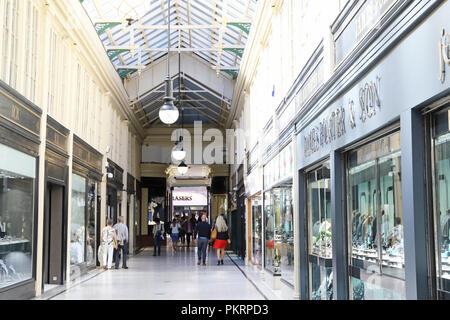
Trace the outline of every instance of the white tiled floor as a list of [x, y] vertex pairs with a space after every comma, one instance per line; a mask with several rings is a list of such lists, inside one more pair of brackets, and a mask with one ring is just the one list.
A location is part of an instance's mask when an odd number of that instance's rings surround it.
[[174, 253], [171, 248], [162, 248], [161, 256], [153, 257], [153, 249], [147, 249], [129, 260], [129, 269], [108, 270], [80, 284], [73, 286], [66, 291], [56, 295], [51, 299], [60, 300], [70, 299], [75, 300], [182, 300], [186, 299], [191, 300], [261, 300], [265, 298], [226, 255], [224, 259], [224, 265], [217, 266], [215, 251], [209, 249], [209, 256], [212, 258], [207, 260], [207, 266], [197, 265], [197, 258], [196, 249], [183, 247]]

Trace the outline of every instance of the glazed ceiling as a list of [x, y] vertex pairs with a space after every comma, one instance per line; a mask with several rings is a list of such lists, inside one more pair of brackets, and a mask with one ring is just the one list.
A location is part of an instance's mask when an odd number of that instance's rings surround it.
[[209, 63], [213, 72], [227, 73], [231, 78], [236, 78], [256, 7], [256, 0], [170, 0], [170, 14], [168, 14], [169, 0], [80, 0], [90, 18], [113, 64], [122, 78], [137, 71], [142, 70], [167, 54], [168, 40], [168, 20], [171, 27], [171, 49], [175, 52], [189, 52]]

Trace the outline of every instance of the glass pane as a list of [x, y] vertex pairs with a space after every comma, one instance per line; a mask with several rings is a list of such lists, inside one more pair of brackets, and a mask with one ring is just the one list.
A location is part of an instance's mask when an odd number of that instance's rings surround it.
[[[380, 276], [378, 273], [371, 273], [368, 277], [363, 280], [353, 277], [351, 277], [351, 299], [356, 300], [404, 300], [405, 296], [399, 293], [404, 285], [401, 280], [389, 278]], [[397, 289], [393, 287], [397, 285]], [[384, 281], [386, 283], [381, 283]]]
[[0, 261], [0, 288], [6, 287], [32, 278], [32, 257], [33, 221], [34, 207], [36, 159], [23, 153], [0, 144]]
[[333, 300], [333, 279], [332, 268], [327, 268], [310, 262], [310, 296], [311, 300]]
[[281, 273], [281, 228], [280, 224], [281, 212], [281, 202], [280, 195], [281, 197], [281, 192], [280, 188], [275, 188], [271, 190], [271, 198], [272, 202], [273, 214], [269, 223], [272, 223], [273, 219], [274, 227], [274, 234], [273, 243], [274, 245], [272, 255], [273, 253], [273, 271], [277, 273]]
[[87, 236], [86, 241], [86, 260], [87, 264], [91, 266], [96, 264], [96, 210], [97, 196], [96, 183], [93, 181], [89, 181], [88, 204]]
[[268, 269], [273, 271], [274, 261], [274, 241], [275, 219], [273, 210], [272, 195], [271, 191], [264, 194], [264, 201], [265, 233], [265, 237], [266, 241], [265, 246], [265, 267]]
[[282, 278], [289, 282], [293, 284], [294, 280], [294, 242], [293, 218], [292, 195], [292, 184], [288, 184], [280, 188], [280, 225], [281, 247], [281, 270]]
[[308, 192], [309, 241], [309, 250], [311, 254], [326, 258], [332, 258], [331, 211], [331, 198], [330, 177], [329, 162], [319, 169], [308, 174], [308, 184], [307, 188]]
[[261, 265], [262, 263], [262, 216], [261, 197], [256, 198], [252, 199], [252, 249], [253, 247], [252, 259], [254, 264]]
[[435, 140], [435, 193], [435, 206], [437, 246], [437, 254], [436, 261], [437, 265], [438, 287], [441, 290], [450, 291], [450, 207], [449, 203], [450, 163], [450, 133], [446, 133]]
[[70, 256], [71, 264], [79, 264], [85, 261], [85, 213], [86, 202], [85, 204], [86, 194], [86, 179], [75, 174], [72, 174], [72, 191], [71, 214], [71, 237]]
[[400, 278], [404, 279], [404, 253], [403, 230], [402, 203], [401, 182], [400, 178], [401, 174], [401, 158], [400, 151], [379, 159], [380, 190], [381, 200], [381, 231], [382, 255], [382, 268], [383, 274], [391, 275]]
[[376, 161], [370, 161], [370, 162], [362, 164], [350, 169], [348, 174], [349, 186], [349, 209], [351, 213], [350, 218], [350, 224], [349, 228], [351, 231], [352, 251], [353, 265], [366, 269], [373, 263], [377, 263], [378, 259], [376, 233], [377, 233], [376, 212]]
[[351, 279], [350, 283], [353, 288], [354, 299], [396, 299], [395, 297], [403, 298], [405, 294], [404, 277], [404, 257], [401, 176], [400, 134], [397, 132], [361, 147], [349, 153], [347, 174], [349, 219], [348, 223], [351, 265], [360, 269], [361, 277], [367, 272], [375, 283], [367, 284], [364, 279]]

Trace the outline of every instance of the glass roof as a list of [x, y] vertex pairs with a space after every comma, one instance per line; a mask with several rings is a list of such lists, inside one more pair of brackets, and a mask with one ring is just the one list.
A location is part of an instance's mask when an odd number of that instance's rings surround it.
[[252, 20], [256, 10], [257, 0], [170, 0], [170, 15], [168, 15], [169, 0], [82, 0], [82, 4], [90, 18], [111, 60], [122, 78], [131, 73], [144, 68], [167, 54], [168, 40], [168, 16], [170, 21], [171, 35], [171, 50], [175, 51], [190, 52], [209, 63], [212, 69], [217, 72], [224, 72], [235, 78], [238, 72], [245, 45], [248, 38]]

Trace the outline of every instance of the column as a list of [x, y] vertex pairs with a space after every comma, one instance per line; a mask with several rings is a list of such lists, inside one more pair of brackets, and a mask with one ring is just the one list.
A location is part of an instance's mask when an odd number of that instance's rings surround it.
[[343, 172], [343, 163], [342, 154], [337, 151], [332, 151], [330, 155], [331, 194], [331, 208], [332, 230], [333, 281], [333, 296], [334, 300], [343, 300], [348, 299], [347, 271], [347, 258], [346, 245], [347, 241], [345, 233], [346, 225], [346, 221], [344, 211], [344, 186], [343, 181], [344, 177]]
[[308, 290], [309, 286], [309, 268], [308, 257], [307, 234], [308, 223], [307, 219], [306, 210], [307, 193], [306, 186], [306, 175], [302, 172], [296, 172], [295, 174], [298, 178], [298, 193], [293, 196], [298, 196], [298, 205], [299, 211], [298, 218], [297, 222], [298, 234], [296, 241], [298, 245], [298, 250], [299, 252], [298, 257], [299, 269], [300, 299], [305, 300], [309, 300], [309, 294]]
[[426, 231], [427, 219], [426, 201], [425, 178], [424, 135], [425, 131], [424, 126], [424, 120], [422, 116], [419, 112], [413, 110], [409, 110], [402, 113], [400, 118], [401, 126], [401, 166], [403, 219], [404, 235], [405, 271], [406, 289], [406, 299], [430, 299], [430, 293], [428, 288], [427, 255], [427, 235]]
[[[44, 214], [44, 201], [46, 189], [45, 180], [46, 172], [45, 168], [46, 148], [47, 111], [48, 95], [46, 94], [48, 90], [48, 80], [46, 77], [49, 63], [47, 50], [42, 50], [40, 56], [43, 59], [43, 63], [38, 67], [39, 76], [38, 78], [42, 85], [38, 88], [43, 89], [40, 93], [40, 99], [35, 101], [39, 101], [42, 112], [40, 127], [40, 137], [41, 143], [39, 147], [39, 163], [38, 176], [39, 178], [37, 194], [38, 198], [38, 218], [36, 222], [37, 224], [37, 237], [36, 252], [32, 253], [36, 255], [36, 296], [40, 296], [42, 293], [42, 280], [43, 258]], [[42, 22], [40, 25], [41, 32], [39, 33], [45, 38], [41, 39], [45, 44], [44, 48], [49, 48], [48, 44], [49, 40], [48, 33], [45, 31], [49, 29], [50, 19], [48, 19], [48, 12], [46, 8], [44, 9], [41, 8], [43, 13], [40, 18]], [[37, 90], [35, 91], [39, 94]]]
[[292, 192], [293, 198], [293, 210], [294, 232], [294, 292], [293, 299], [300, 299], [300, 257], [299, 242], [298, 240], [301, 235], [299, 231], [299, 224], [296, 222], [299, 221], [299, 200], [297, 196], [299, 188], [298, 186], [297, 161], [297, 135], [293, 133], [292, 137], [293, 153], [293, 188]]

